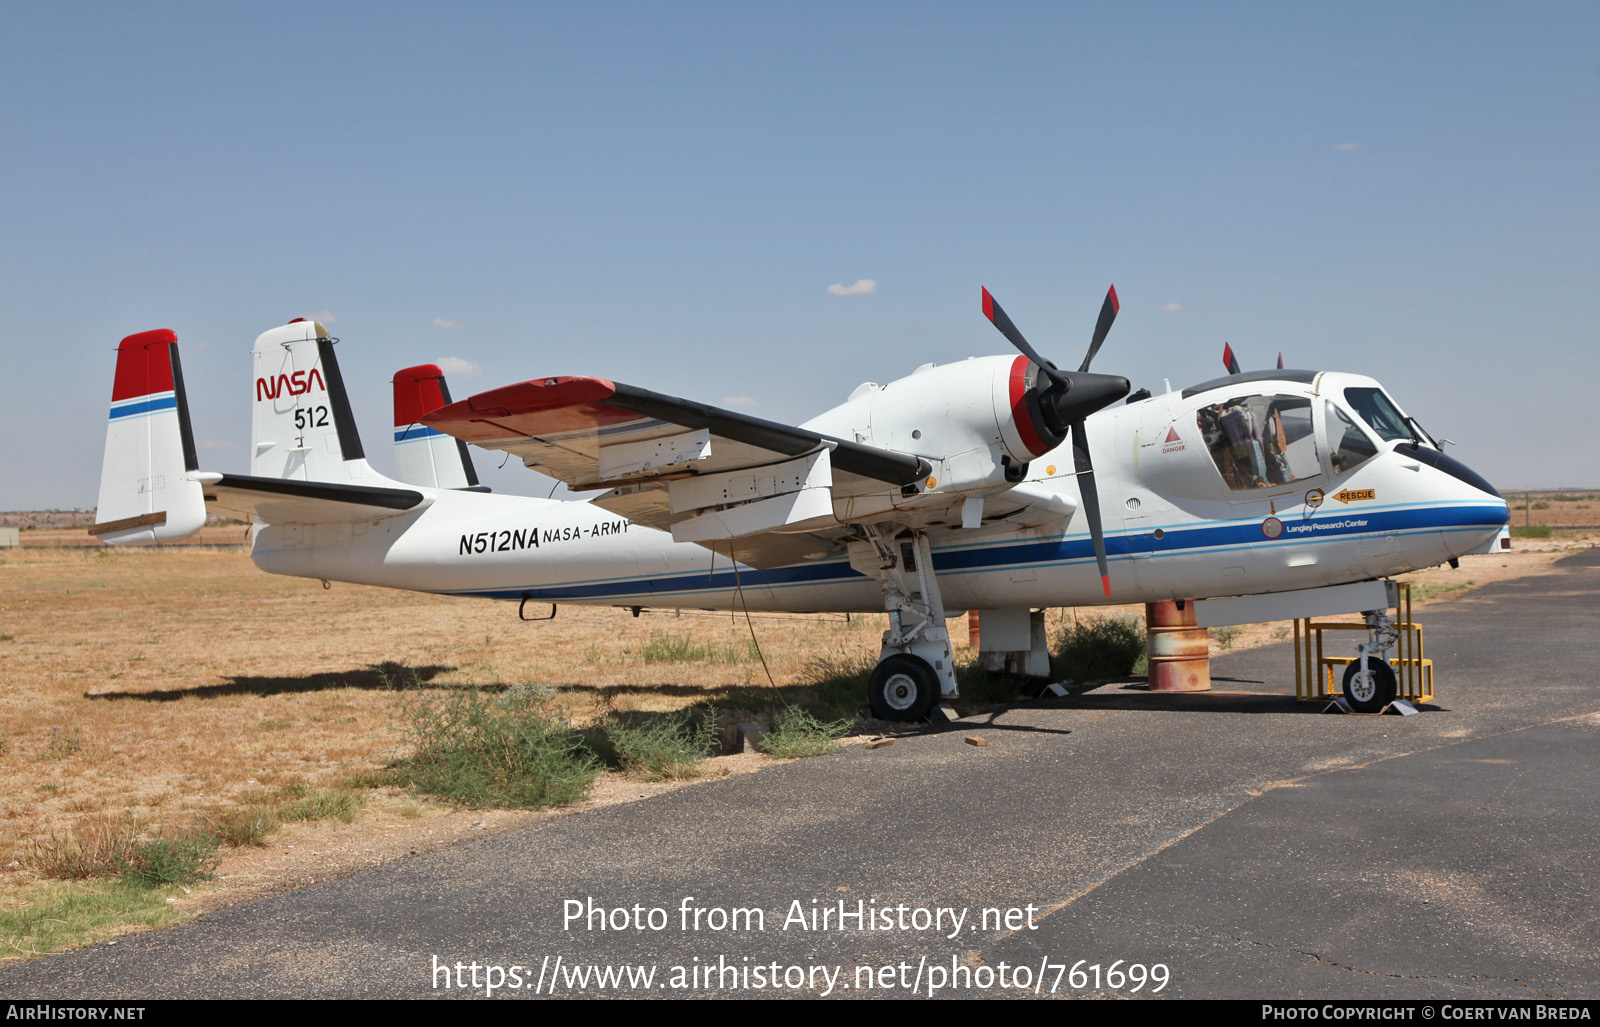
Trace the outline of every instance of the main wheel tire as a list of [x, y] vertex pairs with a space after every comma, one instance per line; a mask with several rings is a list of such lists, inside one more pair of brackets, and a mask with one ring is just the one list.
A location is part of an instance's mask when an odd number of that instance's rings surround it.
[[1348, 665], [1342, 680], [1342, 691], [1348, 705], [1355, 711], [1361, 713], [1379, 713], [1396, 697], [1396, 678], [1394, 670], [1386, 661], [1374, 656], [1365, 656]]
[[868, 687], [868, 702], [875, 718], [888, 721], [921, 721], [927, 718], [940, 694], [939, 678], [933, 669], [921, 658], [907, 654], [895, 654], [880, 662], [872, 673]]

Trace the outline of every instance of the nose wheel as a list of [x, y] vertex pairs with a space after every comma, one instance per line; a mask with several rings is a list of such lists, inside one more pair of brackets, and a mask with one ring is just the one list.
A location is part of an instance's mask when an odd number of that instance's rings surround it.
[[1396, 697], [1396, 675], [1389, 663], [1377, 656], [1363, 655], [1347, 666], [1342, 681], [1342, 690], [1347, 704], [1357, 713], [1379, 713]]
[[927, 718], [940, 693], [940, 681], [933, 668], [920, 658], [909, 654], [897, 654], [884, 659], [874, 670], [868, 684], [868, 700], [873, 716], [885, 721], [921, 721]]

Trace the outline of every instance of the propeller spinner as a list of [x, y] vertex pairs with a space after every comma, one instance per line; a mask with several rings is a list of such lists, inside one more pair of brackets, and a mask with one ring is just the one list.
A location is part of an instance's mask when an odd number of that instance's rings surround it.
[[1121, 307], [1113, 285], [1105, 297], [1087, 354], [1077, 372], [1066, 372], [1036, 353], [985, 287], [982, 292], [983, 312], [1002, 334], [1040, 370], [1041, 379], [1033, 387], [1029, 407], [1040, 411], [1050, 446], [1058, 445], [1070, 432], [1075, 468], [1105, 595], [1111, 595], [1101, 513], [1084, 422], [1089, 415], [1127, 395], [1132, 387], [1125, 377], [1089, 373], [1089, 369]]

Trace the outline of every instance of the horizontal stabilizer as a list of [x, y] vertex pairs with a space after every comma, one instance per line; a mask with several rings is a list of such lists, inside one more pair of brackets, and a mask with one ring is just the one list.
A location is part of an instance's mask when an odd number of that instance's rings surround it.
[[409, 489], [213, 473], [197, 475], [203, 485], [205, 502], [211, 513], [273, 524], [338, 524], [380, 519], [424, 507], [429, 502], [422, 493]]

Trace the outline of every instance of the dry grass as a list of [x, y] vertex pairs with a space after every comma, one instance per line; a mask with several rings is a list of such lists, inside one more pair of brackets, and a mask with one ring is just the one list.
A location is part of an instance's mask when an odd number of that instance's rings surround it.
[[[259, 804], [258, 792], [289, 787], [333, 788], [381, 769], [402, 754], [395, 686], [415, 680], [424, 689], [473, 688], [494, 692], [527, 680], [554, 686], [567, 715], [580, 725], [612, 713], [670, 711], [738, 692], [771, 690], [760, 661], [748, 657], [750, 632], [742, 617], [698, 612], [630, 614], [625, 610], [563, 606], [555, 622], [520, 624], [511, 604], [439, 597], [270, 576], [256, 571], [243, 549], [162, 551], [31, 547], [0, 554], [0, 701], [0, 864], [21, 863], [0, 876], [0, 892], [29, 868], [29, 846], [100, 815], [131, 815], [143, 822], [183, 825]], [[754, 625], [777, 683], [792, 687], [819, 648], [875, 651], [883, 617], [755, 615]], [[250, 840], [243, 825], [229, 831]]]

